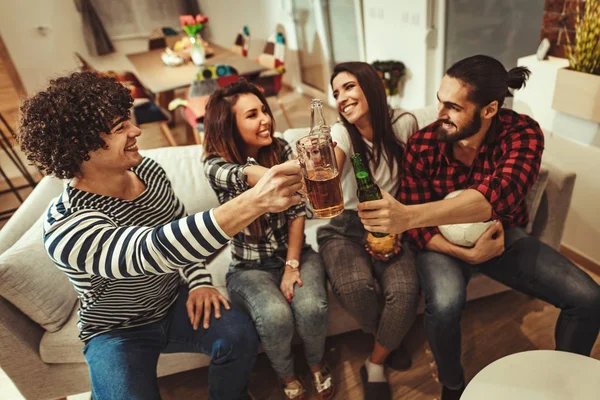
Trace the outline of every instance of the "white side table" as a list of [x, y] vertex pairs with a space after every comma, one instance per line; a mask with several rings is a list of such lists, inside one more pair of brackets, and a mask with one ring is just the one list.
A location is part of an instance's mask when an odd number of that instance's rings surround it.
[[560, 351], [540, 350], [534, 350], [510, 355], [495, 361], [479, 372], [471, 381], [462, 395], [461, 400], [567, 400], [600, 400], [600, 361], [592, 358]]

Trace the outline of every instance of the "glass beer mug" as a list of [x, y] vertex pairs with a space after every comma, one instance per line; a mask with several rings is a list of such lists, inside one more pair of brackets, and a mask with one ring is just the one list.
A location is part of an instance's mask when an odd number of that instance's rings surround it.
[[322, 102], [314, 98], [311, 103], [311, 129], [309, 135], [298, 140], [296, 147], [305, 182], [309, 204], [315, 218], [332, 218], [342, 213], [344, 209], [344, 204], [340, 178], [332, 140], [330, 134], [330, 129], [324, 119]]

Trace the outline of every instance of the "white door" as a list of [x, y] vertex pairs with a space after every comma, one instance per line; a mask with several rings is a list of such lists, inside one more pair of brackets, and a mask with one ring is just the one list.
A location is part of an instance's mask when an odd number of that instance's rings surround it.
[[333, 100], [329, 83], [333, 67], [337, 62], [364, 60], [364, 43], [362, 25], [362, 0], [292, 0], [300, 66], [302, 84], [300, 90], [310, 96], [320, 98], [332, 104]]

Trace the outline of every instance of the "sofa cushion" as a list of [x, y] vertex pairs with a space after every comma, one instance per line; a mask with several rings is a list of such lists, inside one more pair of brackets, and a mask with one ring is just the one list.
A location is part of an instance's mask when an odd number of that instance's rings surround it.
[[529, 215], [529, 221], [525, 229], [528, 234], [532, 233], [534, 221], [545, 190], [548, 182], [549, 172], [547, 168], [542, 165], [537, 179], [528, 193], [525, 200], [527, 207]]
[[311, 130], [307, 127], [305, 128], [299, 128], [287, 129], [283, 134], [283, 138], [285, 139], [295, 152], [296, 150], [296, 142], [301, 138], [309, 134]]
[[193, 146], [174, 147], [170, 147], [141, 151], [140, 153], [145, 156], [151, 158], [160, 164], [165, 171], [169, 179], [176, 194], [186, 207], [186, 211], [191, 214], [209, 210], [219, 205], [217, 197], [214, 191], [211, 187], [203, 171], [202, 162], [203, 153], [201, 145], [191, 145]]
[[37, 185], [2, 228], [0, 231], [0, 255], [12, 247], [46, 210], [48, 203], [62, 192], [63, 188], [64, 182], [57, 178], [50, 176], [46, 176], [37, 183]]
[[33, 320], [50, 332], [58, 331], [68, 319], [75, 305], [77, 298], [76, 292], [65, 274], [59, 270], [48, 256], [43, 244], [42, 233], [44, 213], [15, 244], [0, 256], [0, 295], [5, 298]]

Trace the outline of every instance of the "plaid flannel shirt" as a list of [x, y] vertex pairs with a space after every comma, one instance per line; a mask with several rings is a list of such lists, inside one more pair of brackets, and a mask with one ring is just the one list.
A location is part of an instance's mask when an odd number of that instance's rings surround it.
[[[294, 206], [283, 212], [266, 214], [268, 225], [259, 239], [251, 238], [248, 228], [234, 236], [231, 241], [232, 261], [233, 266], [245, 262], [261, 262], [275, 255], [286, 256], [280, 252], [287, 251], [288, 241], [288, 221], [306, 215], [304, 202]], [[222, 158], [216, 156], [207, 159], [204, 164], [204, 171], [221, 204], [231, 200], [250, 188], [247, 182], [247, 177], [244, 173], [245, 168], [252, 165], [259, 165], [254, 159], [249, 157], [245, 165], [229, 163]], [[284, 162], [293, 158], [293, 150], [286, 141], [278, 137], [273, 140], [279, 140], [281, 147], [280, 161]]]
[[[434, 123], [415, 133], [408, 142], [406, 151], [405, 172], [399, 194], [399, 200], [404, 204], [419, 204], [443, 199], [447, 194], [460, 189], [474, 189], [482, 193], [492, 206], [492, 220], [500, 220], [505, 228], [527, 225], [529, 217], [524, 199], [538, 176], [544, 145], [544, 136], [537, 122], [525, 115], [519, 114], [507, 109], [501, 109], [498, 114], [487, 135], [472, 166], [466, 166], [453, 157], [452, 145], [438, 141], [437, 136], [438, 122]], [[439, 232], [438, 227], [425, 227], [406, 231], [407, 236], [420, 248], [424, 248], [431, 238]]]

